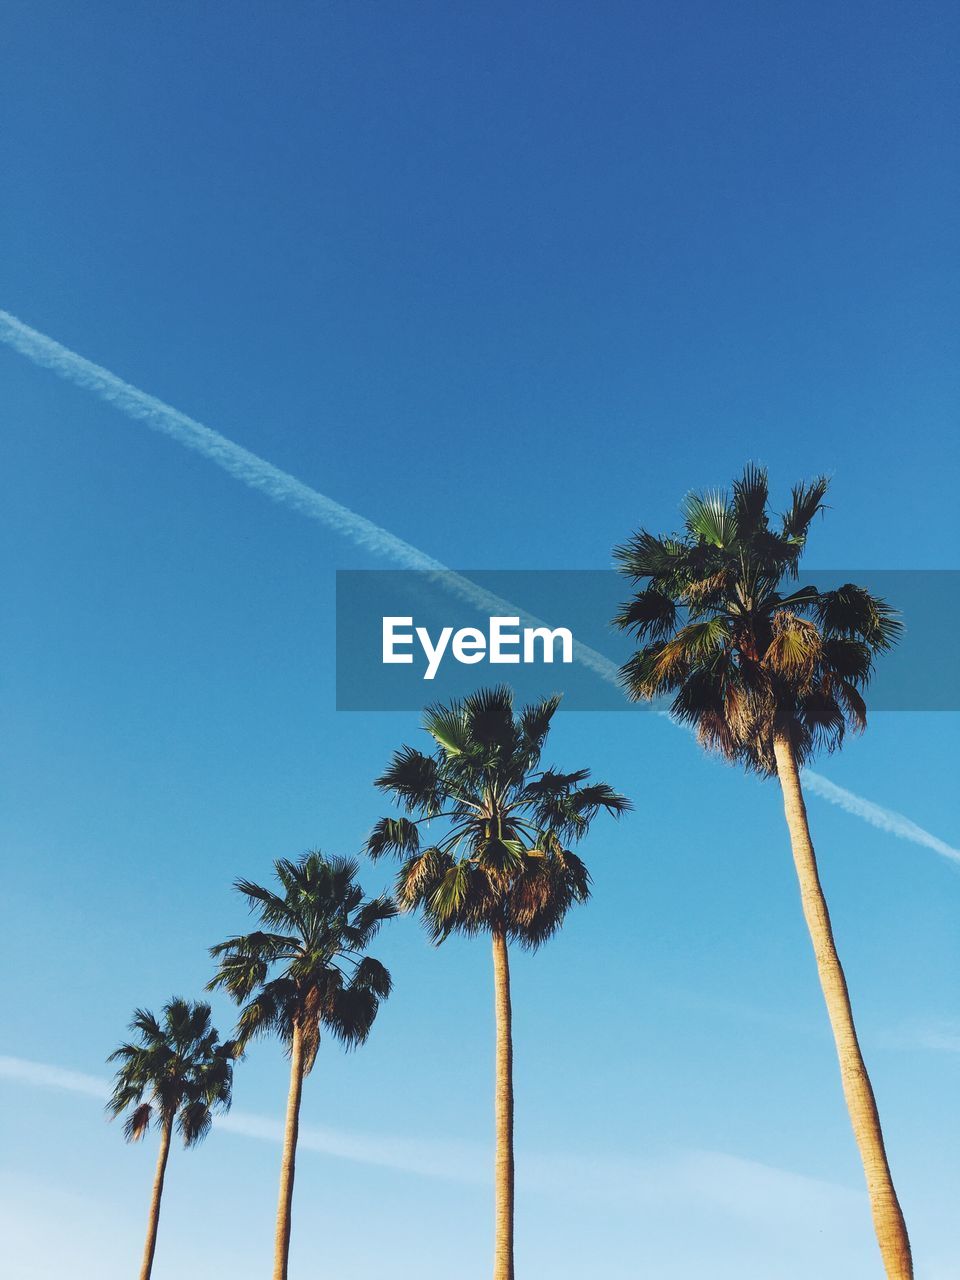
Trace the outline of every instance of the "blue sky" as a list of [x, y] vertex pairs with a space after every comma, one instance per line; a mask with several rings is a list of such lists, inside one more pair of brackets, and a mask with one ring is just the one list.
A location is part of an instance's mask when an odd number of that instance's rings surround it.
[[[956, 568], [956, 15], [948, 5], [701, 5], [307, 5], [142, 9], [11, 2], [5, 14], [1, 307], [456, 568], [607, 568], [612, 546], [638, 524], [670, 528], [687, 489], [725, 483], [749, 458], [767, 463], [778, 489], [821, 470], [833, 474], [832, 508], [809, 549], [812, 565]], [[17, 1280], [127, 1277], [139, 1253], [154, 1155], [103, 1123], [97, 1091], [133, 1006], [200, 991], [211, 970], [204, 950], [246, 919], [229, 882], [310, 847], [354, 853], [383, 807], [370, 784], [416, 716], [334, 713], [334, 569], [383, 563], [5, 348], [0, 349], [4, 595], [2, 768], [7, 972], [0, 1068], [2, 1223]], [[545, 951], [515, 964], [520, 1198], [517, 1259], [523, 1275], [868, 1280], [879, 1267], [775, 790], [710, 760], [657, 716], [577, 713], [559, 717], [551, 757], [589, 766], [636, 800], [629, 821], [599, 824], [585, 849], [596, 896]], [[397, 986], [367, 1047], [350, 1058], [327, 1046], [306, 1088], [293, 1255], [295, 1274], [469, 1280], [489, 1273], [492, 1039], [489, 958], [482, 942], [454, 942], [435, 954], [409, 920], [382, 935]], [[811, 798], [815, 838], [922, 1280], [957, 1279], [958, 875], [951, 860]], [[265, 1044], [238, 1071], [233, 1128], [171, 1162], [155, 1277], [262, 1276], [271, 1253], [278, 1151], [270, 1133], [286, 1099], [286, 1063]], [[956, 715], [889, 713], [821, 772], [956, 846]], [[366, 868], [371, 890], [390, 873]]]

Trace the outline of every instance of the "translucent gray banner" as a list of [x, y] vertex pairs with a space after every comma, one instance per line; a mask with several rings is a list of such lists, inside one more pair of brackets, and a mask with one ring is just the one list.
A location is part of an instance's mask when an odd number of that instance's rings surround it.
[[[614, 570], [507, 570], [457, 571], [349, 570], [337, 572], [336, 681], [338, 711], [418, 710], [428, 703], [460, 697], [483, 684], [507, 682], [521, 701], [562, 692], [566, 709], [623, 710], [631, 707], [618, 683], [617, 672], [636, 646], [610, 622], [630, 591], [628, 580]], [[870, 710], [960, 710], [960, 672], [953, 648], [960, 570], [809, 570], [799, 580], [827, 590], [852, 581], [881, 596], [901, 612], [905, 630], [898, 648], [880, 657], [867, 700]]]

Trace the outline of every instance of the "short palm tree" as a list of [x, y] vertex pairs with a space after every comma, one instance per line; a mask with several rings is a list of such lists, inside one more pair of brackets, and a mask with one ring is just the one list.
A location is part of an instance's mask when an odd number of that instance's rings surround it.
[[315, 1063], [323, 1028], [349, 1049], [367, 1039], [381, 1002], [391, 991], [391, 978], [384, 965], [364, 952], [383, 922], [395, 916], [398, 909], [389, 897], [366, 899], [356, 880], [358, 862], [311, 852], [297, 861], [279, 860], [273, 865], [280, 892], [240, 879], [235, 886], [261, 920], [265, 929], [233, 937], [210, 949], [220, 966], [209, 988], [223, 987], [241, 1007], [236, 1040], [241, 1053], [253, 1037], [276, 1035], [290, 1056], [291, 1070], [283, 1147], [275, 1245], [273, 1280], [287, 1280], [296, 1153], [303, 1082]]
[[913, 1276], [909, 1239], [889, 1168], [876, 1103], [859, 1044], [810, 835], [799, 771], [818, 749], [838, 749], [848, 728], [861, 731], [867, 723], [863, 691], [871, 676], [875, 657], [896, 642], [901, 624], [887, 603], [852, 583], [828, 592], [795, 583], [813, 517], [822, 509], [829, 482], [824, 477], [794, 489], [789, 509], [778, 519], [769, 511], [767, 474], [750, 465], [728, 495], [719, 493], [688, 497], [682, 533], [659, 537], [642, 530], [614, 552], [621, 568], [638, 587], [616, 621], [643, 643], [621, 671], [625, 687], [634, 700], [671, 696], [673, 717], [694, 729], [702, 745], [761, 774], [779, 778], [803, 906], [839, 1058], [844, 1093], [865, 1170], [874, 1223], [887, 1276], [903, 1280]]
[[136, 1042], [123, 1043], [107, 1060], [120, 1062], [107, 1111], [113, 1118], [128, 1112], [123, 1134], [129, 1142], [143, 1139], [152, 1122], [160, 1131], [160, 1148], [157, 1162], [140, 1280], [150, 1280], [155, 1252], [161, 1200], [173, 1128], [177, 1127], [186, 1148], [195, 1146], [209, 1133], [214, 1112], [230, 1108], [235, 1047], [229, 1042], [220, 1043], [217, 1031], [211, 1024], [211, 1011], [208, 1005], [174, 998], [163, 1007], [160, 1019], [147, 1010], [137, 1009], [129, 1028], [139, 1034]]
[[[429, 755], [404, 745], [375, 785], [400, 803], [412, 817], [382, 818], [367, 843], [372, 858], [390, 853], [402, 859], [395, 892], [401, 907], [420, 910], [432, 939], [438, 944], [454, 932], [492, 936], [496, 1025], [495, 1280], [512, 1280], [514, 1272], [513, 1042], [508, 943], [534, 949], [560, 929], [569, 908], [589, 896], [589, 875], [583, 862], [567, 846], [585, 836], [599, 809], [620, 815], [630, 804], [604, 783], [590, 783], [587, 769], [565, 774], [539, 765], [558, 698], [550, 698], [515, 714], [510, 690], [498, 688], [475, 693], [463, 701], [426, 710], [423, 721], [434, 747]], [[420, 830], [423, 823], [439, 826], [441, 832], [424, 841]]]

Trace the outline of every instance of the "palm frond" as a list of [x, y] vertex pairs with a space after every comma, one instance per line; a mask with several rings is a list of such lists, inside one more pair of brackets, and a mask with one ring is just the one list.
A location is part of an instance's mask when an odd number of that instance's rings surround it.
[[413, 910], [427, 901], [452, 862], [451, 856], [434, 846], [423, 850], [415, 856], [405, 861], [398, 872], [395, 891], [397, 901], [403, 909]]
[[212, 1126], [213, 1120], [210, 1108], [203, 1101], [195, 1101], [180, 1109], [177, 1118], [177, 1126], [185, 1147], [198, 1146], [208, 1134]]
[[814, 609], [825, 633], [831, 636], [859, 639], [875, 652], [887, 650], [896, 643], [903, 631], [903, 624], [899, 614], [885, 600], [854, 584], [848, 583], [838, 589], [821, 593]]
[[378, 932], [384, 923], [396, 917], [399, 908], [393, 898], [386, 894], [373, 899], [364, 901], [355, 909], [343, 931], [343, 936], [353, 950], [363, 950]]
[[677, 538], [657, 537], [644, 530], [640, 530], [626, 543], [614, 549], [613, 555], [622, 572], [637, 581], [647, 578], [666, 578], [672, 576], [685, 558], [686, 550]]
[[369, 991], [379, 999], [385, 999], [390, 995], [392, 988], [392, 978], [389, 972], [381, 962], [370, 956], [363, 956], [357, 966], [350, 985], [356, 989]]
[[726, 495], [718, 491], [713, 493], [688, 495], [683, 504], [684, 521], [688, 532], [712, 547], [721, 548], [729, 547], [736, 539], [737, 527], [734, 509]]
[[623, 605], [613, 620], [618, 629], [632, 632], [641, 640], [662, 640], [673, 632], [677, 624], [678, 606], [674, 598], [657, 587], [649, 586], [637, 593]]
[[429, 904], [430, 913], [443, 927], [453, 927], [458, 914], [466, 902], [469, 891], [472, 866], [467, 860], [461, 860], [448, 867], [431, 894]]
[[[279, 895], [267, 888], [247, 879], [238, 879], [233, 887], [248, 900], [250, 908], [256, 911], [262, 921], [274, 929], [288, 926], [292, 923], [290, 905], [286, 898]], [[276, 868], [278, 875], [283, 875], [293, 864], [277, 863]]]
[[783, 535], [792, 541], [802, 542], [806, 539], [810, 525], [814, 517], [823, 507], [823, 500], [829, 488], [829, 477], [821, 476], [811, 482], [797, 485], [792, 490], [791, 505], [782, 517]]
[[860, 640], [844, 636], [830, 636], [822, 642], [823, 660], [828, 669], [836, 676], [858, 685], [863, 685], [868, 682], [873, 669], [873, 654], [869, 646]]
[[386, 771], [374, 782], [377, 788], [395, 796], [403, 803], [408, 812], [421, 812], [428, 815], [440, 812], [442, 793], [439, 782], [437, 762], [434, 758], [405, 745], [394, 756]]
[[141, 1140], [145, 1135], [150, 1125], [153, 1109], [149, 1103], [142, 1103], [129, 1114], [123, 1126], [123, 1133], [126, 1141], [133, 1142]]
[[748, 462], [741, 477], [733, 483], [733, 510], [737, 531], [739, 537], [749, 537], [766, 530], [768, 522], [767, 511], [769, 492], [767, 469]]
[[562, 695], [555, 695], [542, 699], [539, 703], [523, 707], [519, 720], [519, 728], [525, 756], [524, 763], [526, 769], [535, 768], [539, 761], [543, 746], [552, 723], [553, 718], [562, 701]]
[[378, 821], [367, 841], [366, 850], [371, 858], [376, 859], [388, 853], [395, 854], [415, 854], [419, 849], [419, 834], [418, 827], [405, 817], [395, 818], [385, 817]]
[[809, 681], [822, 655], [822, 639], [819, 629], [811, 622], [787, 610], [780, 610], [772, 616], [772, 635], [763, 658], [763, 664], [772, 672], [790, 681], [798, 688], [804, 688]]
[[471, 744], [479, 747], [482, 752], [494, 751], [508, 756], [516, 747], [518, 736], [513, 709], [513, 694], [507, 686], [500, 685], [490, 688], [482, 688], [469, 695], [464, 701], [463, 706]]

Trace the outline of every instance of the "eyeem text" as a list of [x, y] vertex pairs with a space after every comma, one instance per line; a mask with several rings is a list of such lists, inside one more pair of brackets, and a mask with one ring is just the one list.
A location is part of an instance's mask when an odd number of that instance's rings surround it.
[[573, 638], [570, 630], [563, 627], [552, 629], [545, 626], [520, 627], [520, 616], [494, 616], [489, 618], [486, 631], [473, 627], [443, 627], [434, 640], [426, 627], [414, 627], [412, 616], [383, 616], [382, 621], [382, 660], [384, 664], [413, 664], [414, 650], [419, 646], [425, 660], [424, 680], [433, 680], [445, 656], [449, 652], [458, 663], [471, 665], [487, 660], [490, 664], [518, 664], [553, 663], [559, 647], [559, 662], [568, 664], [573, 662]]

